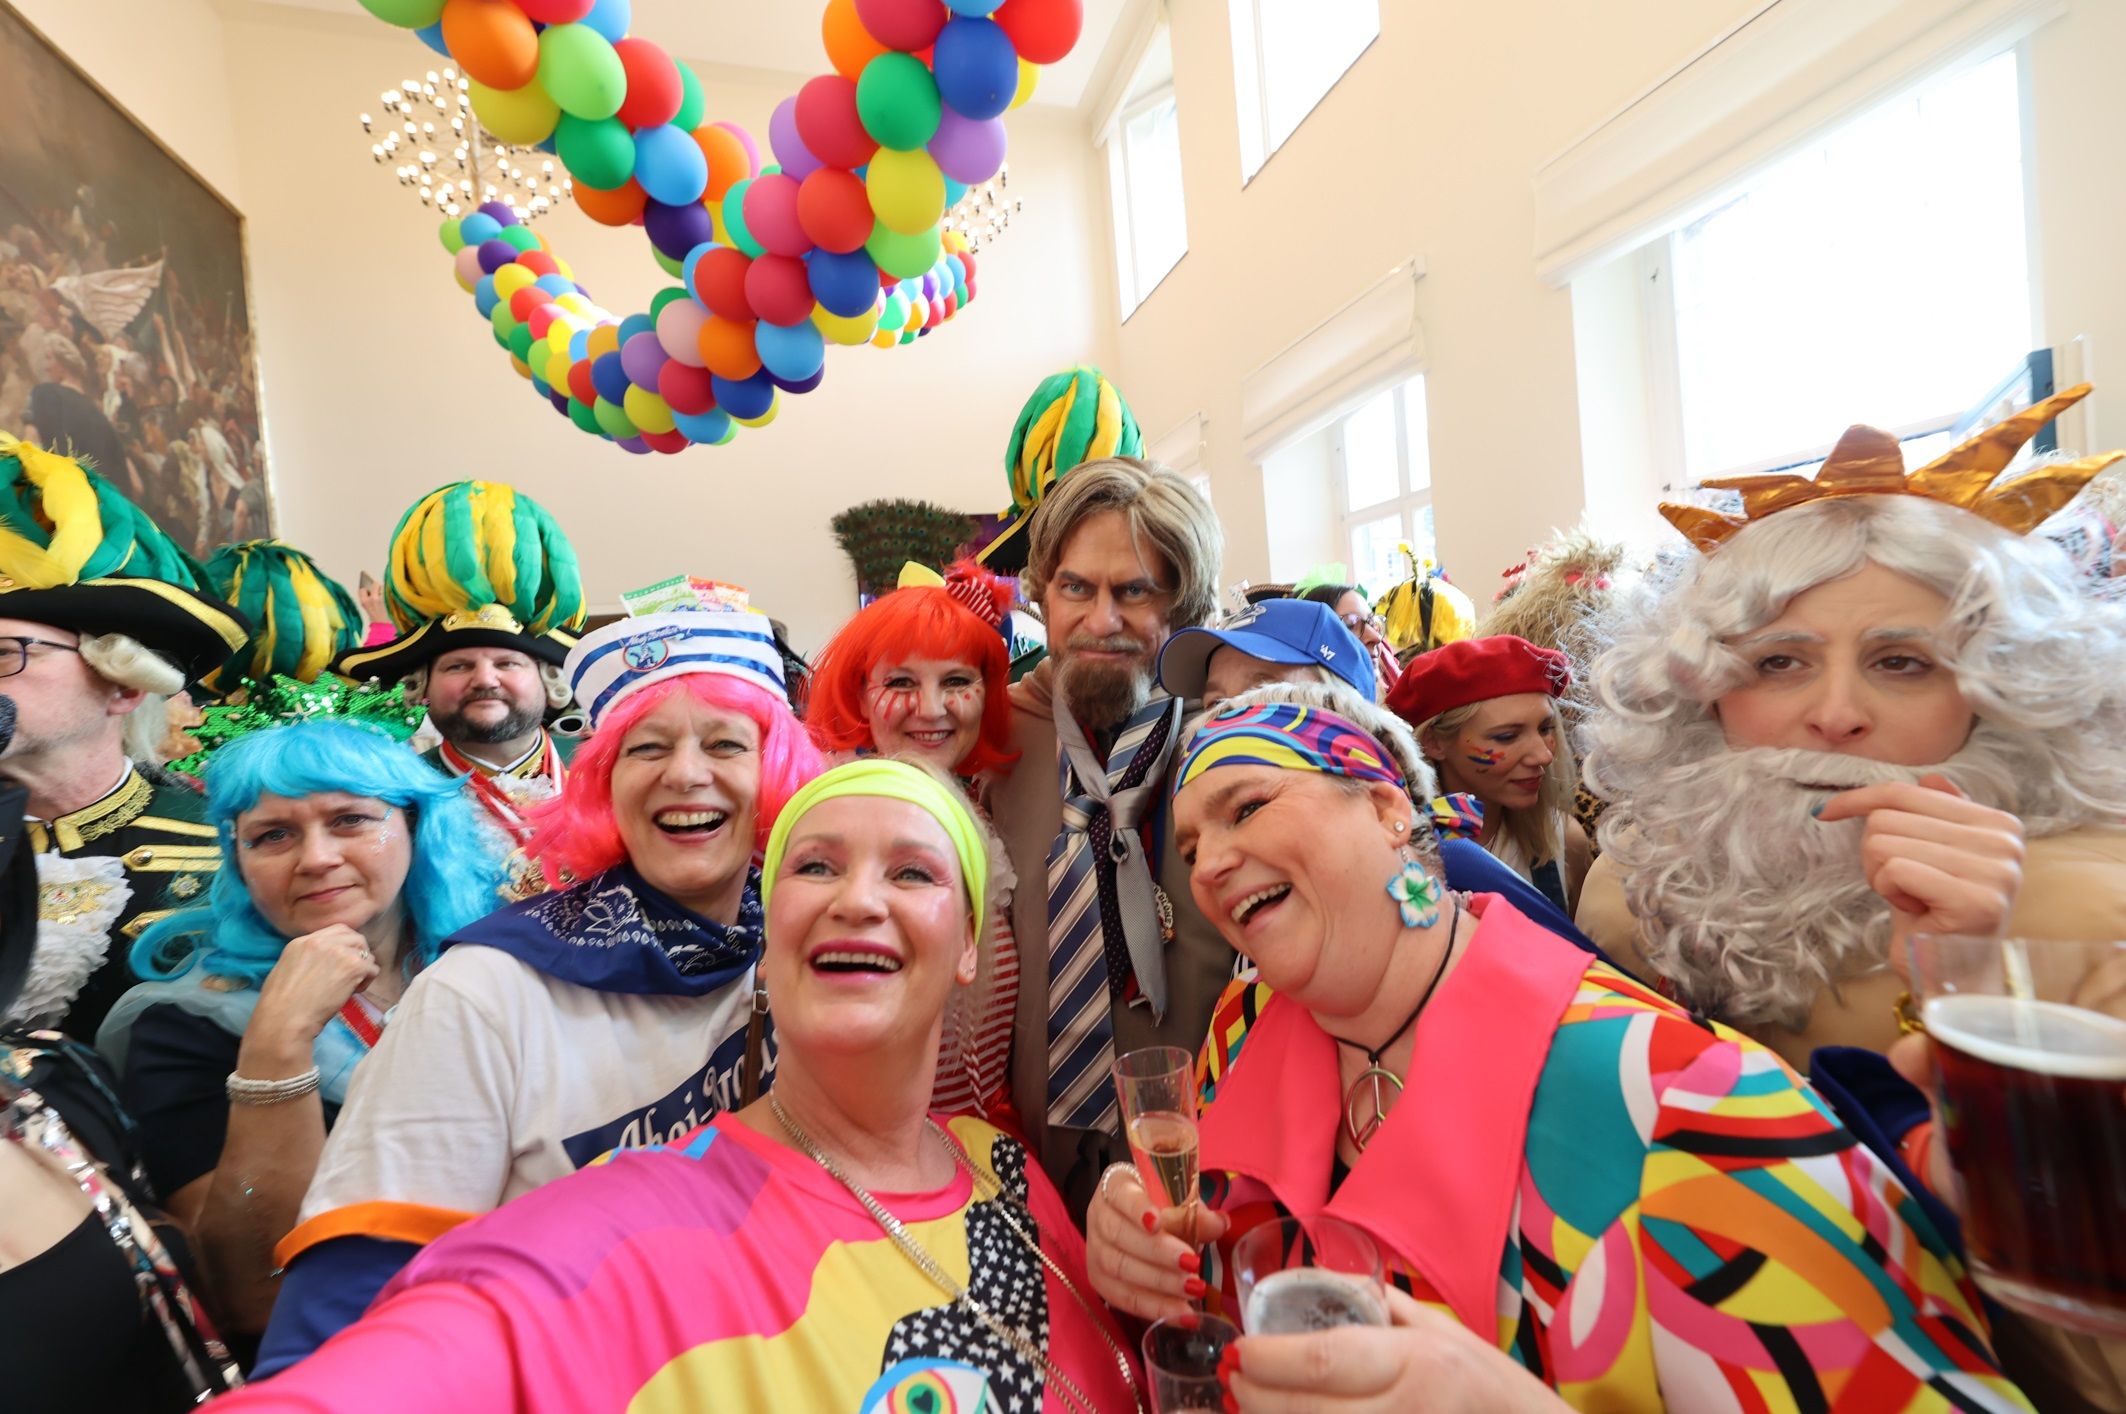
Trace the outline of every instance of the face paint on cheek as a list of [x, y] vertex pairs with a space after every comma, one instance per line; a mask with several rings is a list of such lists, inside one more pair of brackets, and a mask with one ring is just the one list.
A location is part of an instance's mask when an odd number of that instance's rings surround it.
[[872, 709], [880, 725], [896, 729], [902, 726], [913, 714], [917, 705], [917, 695], [913, 689], [878, 689], [874, 699]]
[[943, 692], [942, 701], [947, 711], [955, 715], [970, 711], [979, 712], [985, 697], [985, 687], [981, 683], [965, 687], [951, 688]]
[[1482, 769], [1491, 769], [1497, 767], [1504, 759], [1506, 754], [1504, 750], [1480, 749], [1465, 754], [1465, 759]]

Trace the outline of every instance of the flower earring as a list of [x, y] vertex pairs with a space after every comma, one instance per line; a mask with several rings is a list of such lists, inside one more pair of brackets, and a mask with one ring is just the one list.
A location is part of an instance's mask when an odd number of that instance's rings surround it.
[[[1441, 888], [1439, 883], [1419, 862], [1405, 846], [1402, 865], [1386, 884], [1386, 893], [1397, 902], [1404, 926], [1408, 928], [1426, 928], [1436, 923], [1440, 915]], [[1397, 834], [1403, 833], [1405, 827], [1398, 821]]]

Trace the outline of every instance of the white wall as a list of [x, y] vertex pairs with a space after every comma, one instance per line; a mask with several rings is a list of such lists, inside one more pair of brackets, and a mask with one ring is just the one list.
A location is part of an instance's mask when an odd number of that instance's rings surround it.
[[[1267, 575], [1255, 577], [1272, 582], [1291, 583], [1321, 565], [1349, 560], [1349, 547], [1341, 544], [1334, 486], [1336, 429], [1333, 424], [1270, 456], [1261, 467], [1267, 546]], [[1242, 576], [1228, 573], [1224, 582], [1229, 585]]]
[[[1534, 275], [1531, 179], [1537, 168], [1756, 9], [1762, 0], [1610, 0], [1593, 6], [1554, 0], [1513, 8], [1422, 0], [1381, 0], [1381, 36], [1252, 183], [1241, 187], [1227, 4], [1217, 0], [1170, 5], [1191, 250], [1121, 331], [1117, 377], [1147, 425], [1202, 408], [1210, 424], [1210, 465], [1227, 528], [1227, 580], [1265, 577], [1272, 558], [1262, 473], [1240, 450], [1238, 384], [1399, 260], [1418, 255], [1428, 266], [1418, 294], [1424, 326], [1437, 524], [1443, 560], [1461, 584], [1483, 586], [1553, 526], [1577, 520], [1588, 494], [1626, 481], [1636, 454], [1628, 438], [1604, 442], [1596, 464], [1582, 468], [1582, 415], [1593, 438], [1607, 438], [1603, 420], [1634, 412], [1615, 368], [1603, 387], [1577, 388], [1573, 294], [1544, 287]], [[2073, 0], [2070, 12], [2031, 40], [2035, 184], [2044, 337], [2093, 336], [2105, 445], [2126, 439], [2126, 269], [2115, 257], [2126, 193], [2107, 176], [2126, 154], [2126, 94], [2110, 71], [2126, 48], [2126, 7], [2113, 0]], [[1605, 508], [1625, 528], [1652, 524], [1637, 505]]]

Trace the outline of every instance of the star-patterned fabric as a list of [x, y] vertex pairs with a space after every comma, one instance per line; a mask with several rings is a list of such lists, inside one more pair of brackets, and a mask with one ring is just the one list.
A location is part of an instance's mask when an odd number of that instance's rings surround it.
[[[464, 1414], [508, 1410], [536, 1414], [669, 1414], [704, 1409], [839, 1411], [970, 1410], [1033, 1414], [1072, 1408], [1043, 1372], [918, 1269], [846, 1189], [808, 1158], [726, 1115], [674, 1144], [623, 1151], [455, 1230], [424, 1249], [366, 1315], [303, 1362], [227, 1401], [230, 1410], [393, 1410], [393, 1414]], [[1055, 1190], [1014, 1139], [980, 1120], [953, 1118], [947, 1131], [987, 1180], [979, 1189], [963, 1169], [933, 1193], [876, 1195], [916, 1242], [984, 1308], [1045, 1352], [1100, 1410], [1129, 1410], [1133, 1396], [1088, 1314], [1013, 1230], [1022, 1227], [1086, 1297], [1116, 1347], [1131, 1348], [1095, 1298], [1085, 1271], [1084, 1245]]]

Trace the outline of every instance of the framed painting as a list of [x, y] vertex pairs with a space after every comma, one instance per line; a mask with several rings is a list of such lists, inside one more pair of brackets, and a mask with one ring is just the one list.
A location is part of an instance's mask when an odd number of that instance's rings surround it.
[[0, 91], [9, 95], [8, 134], [0, 146], [0, 429], [92, 463], [181, 544], [203, 557], [221, 542], [270, 536], [273, 526], [241, 215], [4, 2], [0, 4]]

